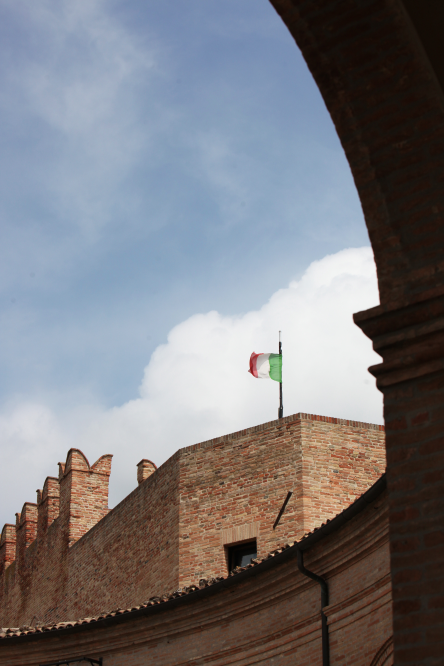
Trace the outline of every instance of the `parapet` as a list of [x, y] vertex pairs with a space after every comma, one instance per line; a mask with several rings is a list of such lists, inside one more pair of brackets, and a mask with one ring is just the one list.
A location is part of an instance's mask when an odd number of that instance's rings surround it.
[[16, 549], [16, 526], [11, 524], [5, 524], [2, 530], [0, 542], [0, 576], [15, 559]]
[[[110, 476], [111, 470], [112, 455], [108, 454], [101, 456], [91, 467], [86, 457], [81, 450], [72, 448], [68, 451], [66, 462], [63, 466], [63, 476], [66, 476], [70, 471], [77, 470], [75, 471], [93, 472], [97, 474], [103, 474], [108, 477]], [[63, 465], [60, 462], [59, 465]]]
[[109, 478], [111, 470], [112, 455], [107, 454], [100, 457], [91, 467], [84, 453], [78, 449], [70, 449], [67, 455], [66, 463], [63, 467], [59, 464], [62, 473], [59, 477], [60, 493], [60, 517], [70, 546], [88, 531], [108, 513], [108, 496]]
[[37, 534], [37, 504], [28, 502], [25, 502], [21, 512], [16, 514], [16, 555], [17, 567], [20, 569], [26, 550], [35, 539]]
[[38, 521], [37, 528], [37, 538], [39, 539], [43, 537], [49, 527], [59, 515], [60, 493], [60, 489], [59, 480], [54, 477], [47, 477], [42, 490], [37, 490]]
[[146, 479], [155, 471], [156, 471], [157, 467], [153, 462], [147, 459], [142, 459], [137, 465], [137, 478], [138, 484], [142, 483]]
[[112, 457], [108, 454], [101, 457], [91, 466], [82, 452], [77, 449], [71, 449], [67, 455], [66, 463], [59, 463], [59, 478], [47, 476], [42, 490], [37, 490], [37, 503], [25, 502], [21, 512], [16, 514], [16, 525], [7, 524], [3, 527], [0, 545], [0, 576], [11, 563], [16, 559], [16, 573], [20, 574], [24, 567], [33, 566], [33, 557], [40, 557], [38, 552], [27, 554], [28, 547], [36, 540], [38, 549], [45, 544], [49, 527], [57, 521], [59, 527], [56, 531], [57, 542], [61, 552], [70, 546], [88, 531], [108, 513], [108, 488]]

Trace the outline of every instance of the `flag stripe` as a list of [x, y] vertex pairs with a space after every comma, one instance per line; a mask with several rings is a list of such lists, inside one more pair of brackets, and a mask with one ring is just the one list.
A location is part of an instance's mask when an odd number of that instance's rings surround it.
[[269, 354], [269, 368], [270, 366], [269, 374], [270, 378], [278, 382], [282, 382], [282, 354]]
[[250, 360], [250, 366], [249, 371], [254, 377], [258, 378], [257, 369], [256, 365], [257, 357], [261, 354], [257, 354], [253, 352], [251, 355]]
[[269, 360], [270, 354], [260, 354], [257, 358], [256, 362], [257, 374], [257, 378], [269, 378], [270, 374], [270, 367]]

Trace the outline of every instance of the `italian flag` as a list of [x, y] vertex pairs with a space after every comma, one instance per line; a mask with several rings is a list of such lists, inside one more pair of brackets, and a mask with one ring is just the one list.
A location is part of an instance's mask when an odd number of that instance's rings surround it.
[[257, 354], [253, 352], [250, 358], [250, 364], [249, 371], [255, 378], [269, 378], [282, 383], [282, 354], [264, 353]]

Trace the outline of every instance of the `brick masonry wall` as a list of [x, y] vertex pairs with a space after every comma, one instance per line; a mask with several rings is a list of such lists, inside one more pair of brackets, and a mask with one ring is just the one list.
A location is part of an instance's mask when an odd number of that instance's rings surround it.
[[99, 613], [119, 605], [130, 607], [152, 595], [161, 595], [167, 590], [177, 589], [178, 575], [178, 557], [177, 540], [179, 516], [178, 487], [178, 462], [176, 454], [138, 486], [98, 524], [73, 546], [70, 552], [70, 579], [63, 611], [63, 618]]
[[104, 455], [90, 467], [89, 463], [82, 452], [72, 448], [68, 454], [66, 463], [60, 471], [59, 481], [60, 489], [60, 521], [64, 528], [68, 546], [72, 545], [108, 513], [108, 489], [112, 455]]
[[[383, 363], [373, 371], [385, 396], [391, 528], [396, 664], [436, 664], [442, 662], [444, 631], [443, 581], [444, 461], [442, 456], [444, 436], [444, 340], [443, 335], [444, 289], [444, 228], [443, 222], [444, 200], [443, 176], [444, 170], [443, 39], [442, 3], [430, 0], [271, 0], [299, 45], [327, 105], [348, 159], [361, 200], [378, 269], [381, 306], [356, 318], [383, 357]], [[15, 565], [10, 563], [5, 575], [10, 577]]]
[[300, 526], [302, 506], [295, 493], [293, 502], [289, 503], [278, 531], [273, 535], [272, 527], [289, 490], [299, 488], [301, 471], [300, 420], [294, 417], [287, 417], [280, 422], [273, 422], [222, 438], [182, 449], [180, 459], [180, 494], [181, 500], [179, 545], [180, 569], [180, 585], [187, 585], [209, 575], [227, 575], [227, 565], [224, 545], [256, 536], [259, 555], [264, 556], [280, 542], [301, 532]]
[[16, 526], [11, 524], [5, 524], [2, 530], [0, 542], [0, 576], [2, 576], [11, 563], [15, 560], [16, 546]]
[[270, 0], [298, 44], [327, 106], [349, 162], [362, 205], [377, 267], [381, 305], [355, 317], [355, 321], [371, 339], [384, 361], [371, 369], [384, 396], [387, 443], [387, 474], [390, 499], [396, 664], [441, 664], [444, 651], [444, 455], [444, 174], [444, 3], [433, 0]]
[[[109, 471], [110, 457], [105, 455], [91, 469], [83, 454], [72, 456], [71, 451], [67, 458], [77, 459], [77, 471], [72, 469], [75, 462], [63, 466], [60, 515], [24, 553], [23, 562], [13, 562], [0, 580], [0, 624], [29, 624], [34, 621], [62, 620], [101, 612], [120, 603], [132, 605], [149, 591], [153, 594], [160, 594], [177, 586], [178, 480], [177, 455], [173, 457], [154, 474], [141, 483], [128, 497], [110, 512], [104, 507], [105, 480]], [[68, 491], [74, 494], [74, 501], [70, 503]], [[84, 534], [74, 541], [82, 528]], [[96, 517], [96, 524], [87, 530]]]
[[301, 422], [302, 467], [302, 488], [301, 492], [302, 506], [302, 530], [307, 533], [322, 523], [327, 518], [331, 518], [350, 504], [385, 472], [385, 441], [383, 426], [350, 422], [332, 418], [333, 423], [313, 418], [303, 418]]
[[[0, 641], [0, 666], [33, 666], [85, 654], [103, 659], [104, 666], [141, 666], [149, 663], [158, 666], [209, 664], [215, 666], [248, 665], [318, 666], [322, 664], [319, 585], [301, 574], [296, 567], [296, 552], [293, 548], [219, 584], [141, 612], [117, 616], [108, 620], [68, 629]], [[381, 494], [373, 503], [334, 533], [324, 538], [305, 554], [305, 566], [327, 578], [330, 592], [330, 605], [325, 609], [329, 624], [331, 666], [392, 666], [393, 660], [390, 640], [392, 636], [387, 501]], [[386, 660], [377, 660], [378, 654], [385, 654]]]
[[[157, 470], [150, 464], [150, 474], [110, 513], [105, 502], [111, 461], [110, 456], [104, 456], [91, 467], [83, 454], [75, 449], [69, 452], [66, 465], [60, 467], [60, 514], [49, 527], [45, 527], [49, 508], [56, 515], [58, 497], [55, 478], [49, 476], [39, 497], [39, 520], [42, 525], [37, 539], [23, 551], [22, 560], [14, 562], [0, 579], [0, 622], [2, 626], [61, 620], [99, 613], [116, 606], [136, 604], [153, 595], [160, 595], [205, 577], [227, 574], [226, 545], [256, 537], [259, 555], [264, 556], [279, 545], [297, 538], [342, 510], [377, 479], [384, 467], [384, 435], [382, 427], [316, 416], [298, 414], [237, 433], [182, 449]], [[290, 489], [293, 495], [276, 530], [272, 526]], [[319, 510], [318, 501], [325, 494], [325, 510]], [[338, 472], [330, 470], [333, 460]]]
[[[227, 575], [226, 547], [230, 544], [256, 537], [259, 557], [291, 539], [298, 539], [341, 511], [378, 479], [385, 469], [384, 427], [306, 414], [297, 414], [218, 439], [182, 449], [180, 453], [180, 585], [187, 585], [207, 576]], [[294, 492], [278, 525], [273, 531], [274, 523], [289, 491]]]

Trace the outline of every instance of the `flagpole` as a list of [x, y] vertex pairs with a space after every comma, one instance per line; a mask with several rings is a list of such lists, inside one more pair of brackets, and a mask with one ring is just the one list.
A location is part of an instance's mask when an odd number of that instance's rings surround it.
[[[283, 417], [283, 402], [282, 381], [282, 375], [281, 377], [281, 382], [279, 383], [279, 387], [280, 403], [278, 411], [278, 419], [284, 418]], [[282, 355], [281, 331], [279, 331], [279, 354]]]

